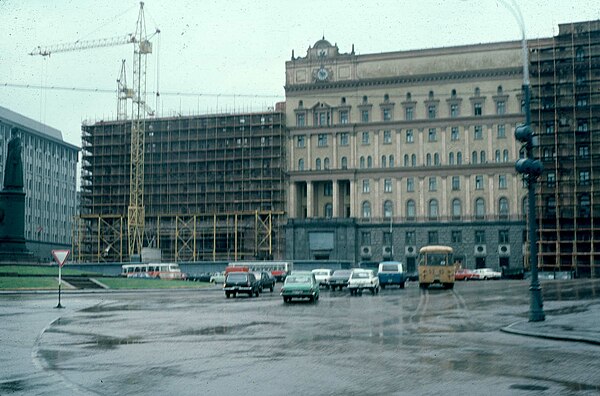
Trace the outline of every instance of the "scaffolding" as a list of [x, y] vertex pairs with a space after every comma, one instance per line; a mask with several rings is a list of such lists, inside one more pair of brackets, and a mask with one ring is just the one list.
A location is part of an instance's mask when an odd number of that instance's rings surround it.
[[[270, 111], [262, 113], [222, 114], [199, 116], [157, 118], [147, 122], [145, 145], [145, 213], [144, 246], [160, 248], [164, 260], [181, 262], [198, 261], [279, 259], [283, 257], [285, 209], [285, 125], [283, 112]], [[74, 230], [74, 258], [80, 262], [118, 262], [130, 260], [127, 251], [127, 208], [129, 200], [129, 141], [128, 124], [123, 120], [99, 122], [82, 127], [82, 164], [81, 215]]]
[[531, 54], [533, 96], [532, 107], [532, 117], [539, 139], [538, 155], [544, 166], [544, 172], [538, 186], [536, 207], [537, 211], [539, 254], [538, 265], [542, 271], [571, 271], [578, 277], [600, 277], [600, 44], [600, 20], [580, 23], [560, 25], [559, 34], [551, 39], [538, 42]]

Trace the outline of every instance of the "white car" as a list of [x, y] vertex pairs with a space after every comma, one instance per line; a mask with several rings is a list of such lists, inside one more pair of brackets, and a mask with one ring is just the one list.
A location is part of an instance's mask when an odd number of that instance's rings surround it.
[[318, 282], [319, 286], [324, 286], [329, 289], [329, 280], [333, 273], [333, 270], [329, 269], [315, 269], [311, 271], [314, 275], [317, 282]]
[[380, 288], [379, 278], [375, 275], [373, 270], [361, 269], [353, 269], [348, 281], [348, 289], [351, 295], [355, 295], [362, 294], [362, 289], [369, 289], [373, 295], [379, 292]]
[[501, 279], [502, 274], [501, 273], [490, 268], [480, 268], [482, 269], [477, 269], [473, 270], [473, 272], [479, 275], [479, 279], [483, 280], [494, 279]]

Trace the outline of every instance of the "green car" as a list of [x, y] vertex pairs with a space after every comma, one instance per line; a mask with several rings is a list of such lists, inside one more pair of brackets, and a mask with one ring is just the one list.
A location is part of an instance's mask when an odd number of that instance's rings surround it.
[[283, 298], [284, 303], [288, 303], [293, 299], [307, 298], [311, 303], [319, 299], [319, 284], [316, 280], [314, 274], [311, 272], [298, 272], [296, 271], [286, 277], [284, 284], [281, 289], [281, 295]]

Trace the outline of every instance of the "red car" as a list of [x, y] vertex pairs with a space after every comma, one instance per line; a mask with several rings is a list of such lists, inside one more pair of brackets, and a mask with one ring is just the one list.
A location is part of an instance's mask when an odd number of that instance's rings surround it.
[[475, 280], [480, 279], [479, 275], [472, 270], [468, 269], [457, 269], [455, 273], [455, 280], [458, 281], [465, 280], [463, 281], [471, 280]]

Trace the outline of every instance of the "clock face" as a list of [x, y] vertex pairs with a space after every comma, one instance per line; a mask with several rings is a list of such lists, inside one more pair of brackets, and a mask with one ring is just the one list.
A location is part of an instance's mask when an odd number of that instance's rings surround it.
[[323, 81], [327, 79], [328, 77], [328, 71], [323, 67], [317, 71], [317, 78], [321, 81]]

